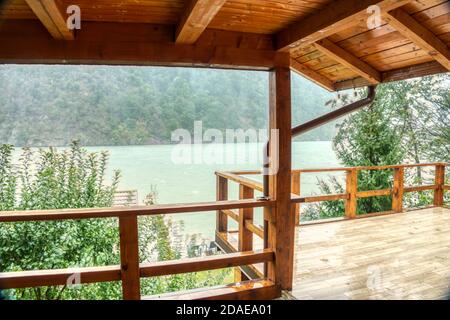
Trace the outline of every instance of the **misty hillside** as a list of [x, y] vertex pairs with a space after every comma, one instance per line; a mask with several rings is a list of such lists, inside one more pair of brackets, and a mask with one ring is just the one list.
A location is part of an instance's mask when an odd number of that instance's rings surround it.
[[[262, 72], [176, 68], [76, 66], [9, 66], [0, 66], [0, 143], [8, 143], [17, 146], [55, 146], [66, 145], [74, 139], [79, 139], [83, 145], [132, 145], [170, 143], [171, 132], [178, 128], [192, 129], [194, 121], [202, 119], [204, 131], [208, 128], [224, 129], [229, 128], [258, 129], [267, 127], [268, 93], [268, 73]], [[298, 76], [293, 74], [293, 125], [298, 124], [330, 110], [324, 104], [334, 96]], [[331, 140], [334, 134], [334, 125], [330, 124], [304, 135], [301, 140]]]

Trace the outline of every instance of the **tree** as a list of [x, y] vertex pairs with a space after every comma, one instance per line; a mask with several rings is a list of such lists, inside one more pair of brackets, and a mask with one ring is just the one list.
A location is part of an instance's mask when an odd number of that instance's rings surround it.
[[[398, 134], [397, 130], [391, 126], [390, 119], [384, 111], [382, 103], [383, 91], [377, 91], [377, 97], [371, 105], [347, 117], [342, 123], [337, 125], [339, 131], [333, 140], [333, 147], [339, 160], [346, 166], [373, 166], [397, 164], [402, 162], [404, 158], [404, 150], [401, 145], [402, 139]], [[358, 191], [392, 188], [392, 172], [381, 170], [368, 170], [358, 172]], [[341, 216], [344, 211], [344, 203], [337, 201], [329, 201], [312, 207], [305, 212], [304, 219], [311, 219], [321, 217], [332, 217]], [[361, 214], [391, 210], [391, 197], [382, 196], [362, 199], [358, 200], [357, 214]], [[333, 177], [329, 182], [318, 180], [320, 190], [325, 193], [346, 193], [341, 181]], [[347, 93], [332, 102], [335, 107], [346, 104], [352, 99]], [[362, 96], [363, 92], [358, 92], [357, 97]]]
[[[18, 167], [9, 166], [8, 181], [16, 181], [13, 187], [0, 189], [1, 199], [9, 198], [8, 207], [1, 210], [29, 210], [96, 207], [111, 206], [115, 190], [119, 180], [119, 172], [115, 173], [111, 185], [105, 185], [104, 178], [108, 157], [106, 153], [99, 154], [85, 152], [75, 141], [67, 151], [59, 152], [53, 148], [41, 150], [36, 154], [29, 149], [25, 148], [20, 159]], [[115, 245], [118, 240], [117, 223], [112, 219], [93, 219], [91, 220], [9, 223], [2, 223], [0, 230], [0, 270], [5, 271], [33, 270], [116, 264], [119, 262]], [[18, 289], [15, 293], [16, 298], [54, 299], [72, 296], [65, 286], [60, 288], [54, 287]], [[6, 163], [11, 163], [13, 147], [5, 145], [0, 148], [2, 157]], [[90, 296], [103, 286], [97, 285], [86, 289], [86, 295]]]
[[[450, 78], [449, 74], [438, 75], [386, 84], [381, 87], [383, 98], [381, 102], [385, 112], [391, 120], [391, 126], [398, 128], [398, 133], [402, 138], [402, 144], [405, 150], [405, 161], [414, 163], [435, 162], [450, 162]], [[406, 185], [434, 184], [434, 168], [424, 167], [417, 167], [414, 171], [406, 170], [405, 175]], [[422, 206], [431, 204], [433, 194], [430, 190], [406, 194], [404, 201], [407, 206]]]
[[[411, 162], [416, 163], [438, 161], [450, 161], [450, 75], [436, 75], [423, 78], [389, 83], [378, 86], [375, 102], [370, 106], [348, 117], [342, 124], [338, 125], [338, 133], [332, 142], [338, 158], [346, 166], [366, 166], [396, 164], [403, 162]], [[392, 184], [392, 171], [382, 170], [360, 172], [358, 178], [358, 190], [369, 190], [391, 188]], [[309, 219], [323, 217], [333, 217], [342, 215], [344, 208], [343, 203], [338, 201], [319, 204], [307, 210], [304, 218]], [[364, 213], [390, 210], [391, 206], [390, 197], [374, 197], [358, 200], [358, 213]], [[406, 184], [415, 184], [432, 183], [433, 175], [428, 172], [424, 176], [422, 167], [418, 167], [414, 173], [406, 172], [405, 176]], [[430, 203], [432, 194], [428, 192], [420, 192], [416, 194], [406, 194], [404, 201], [406, 206], [422, 206]], [[339, 179], [332, 178], [328, 181], [318, 180], [319, 189], [324, 193], [344, 193], [345, 189]], [[344, 94], [330, 102], [334, 107], [349, 103], [352, 98], [349, 94]], [[362, 92], [358, 91], [355, 97], [360, 97]]]
[[[70, 144], [71, 140], [76, 139], [86, 146], [137, 145], [171, 143], [171, 132], [178, 128], [192, 130], [194, 120], [202, 120], [204, 128], [229, 129], [262, 129], [267, 126], [268, 98], [268, 80], [267, 73], [251, 71], [209, 70], [182, 68], [84, 66], [6, 66], [0, 66], [0, 141], [18, 146], [65, 146]], [[297, 93], [293, 95], [294, 123], [307, 120], [328, 110], [324, 103], [331, 95], [297, 75], [293, 75], [293, 84]], [[333, 127], [328, 125], [306, 135], [303, 139], [318, 140], [328, 140], [332, 138]]]

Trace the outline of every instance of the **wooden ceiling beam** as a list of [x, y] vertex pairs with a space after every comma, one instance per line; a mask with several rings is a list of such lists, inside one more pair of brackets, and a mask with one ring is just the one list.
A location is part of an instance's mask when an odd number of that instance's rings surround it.
[[60, 40], [73, 40], [74, 38], [73, 32], [67, 28], [67, 24], [63, 14], [64, 11], [59, 0], [26, 0], [28, 5], [54, 38]]
[[191, 0], [186, 7], [176, 31], [175, 42], [182, 44], [194, 44], [224, 4], [225, 4], [226, 0]]
[[83, 23], [83, 32], [78, 35], [74, 41], [58, 41], [48, 36], [48, 32], [43, 28], [38, 20], [8, 20], [0, 25], [0, 63], [49, 64], [85, 64], [118, 65], [175, 66], [222, 68], [252, 70], [271, 70], [275, 64], [275, 59], [278, 52], [274, 50], [272, 43], [262, 46], [271, 37], [266, 35], [259, 35], [207, 29], [195, 45], [173, 44], [173, 28], [162, 25], [153, 25], [134, 23], [113, 23], [91, 22], [87, 21]]
[[317, 49], [324, 54], [333, 60], [345, 66], [353, 71], [362, 77], [366, 79], [372, 84], [377, 84], [381, 82], [382, 78], [381, 73], [349, 52], [343, 49], [328, 39], [324, 39], [319, 41], [314, 44]]
[[425, 51], [450, 72], [450, 50], [447, 45], [443, 42], [434, 34], [402, 9], [401, 8], [388, 12], [384, 16], [386, 21], [401, 34]]
[[412, 1], [413, 0], [338, 0], [330, 2], [330, 4], [317, 13], [310, 16], [284, 29], [277, 33], [277, 50], [288, 50], [295, 47], [309, 45], [355, 25], [368, 19], [371, 14], [367, 12], [368, 7], [375, 5], [379, 6], [380, 10], [384, 12], [398, 8]]
[[329, 91], [335, 91], [335, 88], [333, 82], [326, 77], [302, 64], [293, 59], [291, 59], [290, 66], [291, 70], [297, 73], [325, 89]]

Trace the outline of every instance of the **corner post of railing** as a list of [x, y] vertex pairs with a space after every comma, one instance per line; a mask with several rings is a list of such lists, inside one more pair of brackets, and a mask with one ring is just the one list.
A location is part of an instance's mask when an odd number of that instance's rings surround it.
[[267, 278], [275, 283], [278, 288], [284, 290], [292, 290], [294, 269], [295, 225], [295, 218], [294, 207], [291, 202], [291, 163], [292, 159], [291, 104], [291, 84], [290, 57], [288, 52], [277, 52], [274, 59], [274, 68], [269, 71], [269, 101], [270, 157], [270, 173], [268, 181], [269, 190], [268, 194], [271, 199], [275, 201], [275, 206], [265, 212], [268, 233], [267, 238], [268, 247], [275, 252], [275, 260], [268, 263], [267, 270]]
[[133, 214], [127, 216], [119, 217], [120, 252], [121, 266], [121, 274], [123, 299], [128, 300], [140, 300], [140, 280], [139, 259], [138, 236], [138, 230], [137, 215]]
[[397, 213], [399, 213], [403, 212], [403, 206], [404, 184], [404, 167], [399, 167], [394, 169], [393, 194], [392, 192], [392, 210]]
[[[216, 200], [219, 201], [228, 200], [228, 180], [225, 178], [221, 176], [216, 173]], [[216, 217], [216, 232], [220, 233], [223, 232], [227, 232], [228, 230], [228, 221], [227, 217], [223, 212], [222, 210], [217, 210]]]
[[443, 206], [444, 200], [444, 195], [445, 175], [445, 165], [441, 164], [436, 164], [435, 169], [435, 182], [436, 188], [434, 194], [434, 206]]
[[357, 192], [358, 180], [357, 176], [358, 172], [356, 168], [352, 168], [347, 171], [346, 178], [346, 187], [347, 199], [345, 202], [345, 217], [351, 219], [356, 217], [357, 207]]
[[[301, 191], [300, 188], [300, 175], [301, 175], [300, 171], [292, 171], [291, 176], [291, 193], [300, 196]], [[300, 225], [300, 203], [296, 203], [295, 205], [294, 203], [295, 217], [295, 221], [296, 225]]]

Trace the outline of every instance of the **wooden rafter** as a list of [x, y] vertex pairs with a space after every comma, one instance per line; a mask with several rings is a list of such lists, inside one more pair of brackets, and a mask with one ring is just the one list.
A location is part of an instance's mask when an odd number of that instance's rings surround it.
[[284, 29], [277, 34], [277, 50], [287, 50], [290, 48], [309, 45], [357, 24], [362, 21], [367, 19], [370, 15], [367, 11], [368, 7], [375, 5], [379, 6], [380, 10], [384, 12], [398, 8], [412, 1], [410, 0], [338, 0], [332, 2], [327, 6], [316, 14], [310, 16]]
[[214, 17], [225, 3], [227, 0], [191, 0], [185, 10], [176, 31], [175, 42], [183, 44], [191, 44], [195, 43]]
[[315, 47], [320, 51], [329, 57], [333, 60], [345, 66], [369, 81], [369, 82], [373, 84], [377, 84], [381, 82], [382, 78], [381, 73], [366, 63], [362, 61], [352, 54], [343, 49], [328, 39], [324, 39], [315, 43]]
[[328, 90], [329, 91], [333, 91], [335, 90], [333, 82], [326, 77], [302, 64], [291, 58], [291, 62], [290, 66], [292, 71], [296, 72], [302, 76], [322, 87]]
[[395, 28], [398, 32], [425, 51], [448, 70], [450, 70], [450, 51], [447, 45], [443, 42], [429, 30], [412, 17], [406, 12], [400, 8], [386, 13], [385, 18], [389, 24]]
[[[419, 77], [422, 77], [430, 75], [444, 73], [448, 70], [436, 61], [432, 61], [430, 62], [424, 63], [412, 66], [384, 72], [382, 74], [383, 83], [402, 80]], [[367, 86], [371, 84], [364, 78], [361, 77], [353, 79], [337, 82], [334, 85], [336, 90], [343, 90], [360, 87]]]
[[73, 40], [74, 38], [73, 32], [67, 28], [66, 20], [62, 12], [65, 12], [63, 11], [59, 0], [26, 0], [28, 5], [47, 29], [54, 38], [60, 40]]

